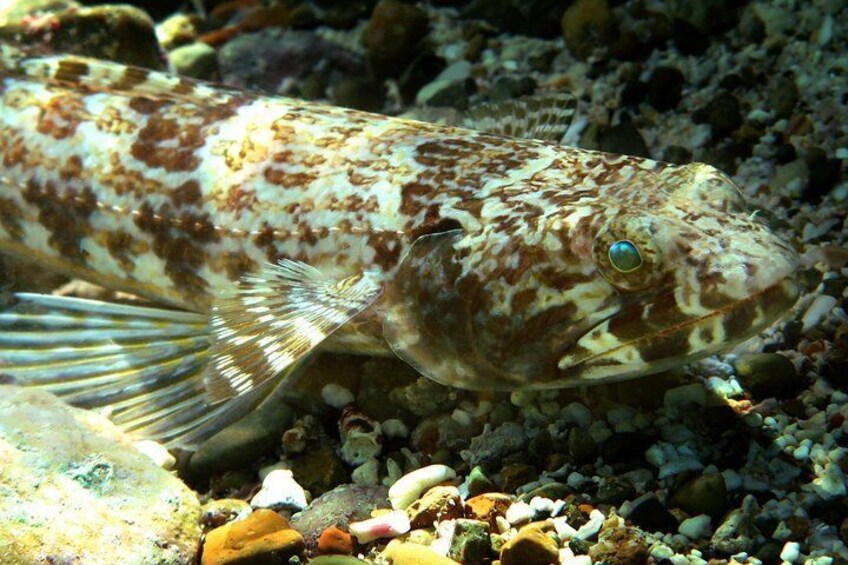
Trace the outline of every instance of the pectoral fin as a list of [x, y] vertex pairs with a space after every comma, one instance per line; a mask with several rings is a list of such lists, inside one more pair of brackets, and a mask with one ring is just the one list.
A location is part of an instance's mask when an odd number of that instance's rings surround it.
[[327, 277], [316, 269], [303, 263], [285, 260], [277, 265], [268, 264], [259, 274], [246, 276], [240, 288], [214, 303], [211, 325], [213, 339], [211, 353], [214, 370], [207, 373], [206, 385], [209, 398], [212, 402], [220, 402], [249, 391], [280, 374], [308, 354], [329, 335], [372, 304], [380, 294], [381, 288], [372, 273], [362, 273], [339, 280]]

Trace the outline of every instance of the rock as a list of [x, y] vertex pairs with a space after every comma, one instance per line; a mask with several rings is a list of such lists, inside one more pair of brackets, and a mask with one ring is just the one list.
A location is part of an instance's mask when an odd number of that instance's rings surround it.
[[677, 520], [674, 516], [656, 497], [651, 495], [642, 497], [636, 501], [627, 518], [646, 532], [658, 532], [673, 533], [677, 532], [678, 525]]
[[456, 474], [453, 469], [444, 465], [431, 465], [413, 471], [403, 476], [394, 483], [389, 490], [389, 498], [394, 509], [405, 509], [426, 490], [442, 482], [456, 478]]
[[772, 77], [769, 82], [767, 92], [767, 107], [773, 110], [777, 118], [790, 118], [800, 98], [800, 93], [794, 76], [790, 74], [779, 74]]
[[215, 80], [218, 75], [218, 68], [217, 53], [214, 48], [204, 43], [195, 42], [175, 48], [168, 53], [169, 60], [175, 72], [179, 74], [193, 78], [205, 80]]
[[474, 466], [478, 465], [488, 472], [495, 472], [500, 469], [503, 458], [513, 453], [520, 452], [526, 447], [527, 438], [521, 425], [512, 421], [508, 421], [490, 431], [486, 431], [472, 438], [469, 448], [462, 452], [462, 457], [469, 465]]
[[802, 199], [807, 202], [814, 202], [830, 192], [840, 179], [841, 171], [841, 160], [836, 158], [828, 158], [827, 153], [820, 147], [812, 147], [807, 152], [805, 161], [809, 170], [809, 179], [802, 196]]
[[251, 506], [255, 508], [264, 508], [276, 510], [283, 510], [296, 511], [303, 510], [308, 504], [306, 492], [296, 481], [291, 470], [285, 469], [277, 469], [270, 472], [263, 481], [260, 491], [255, 494], [251, 500]]
[[483, 20], [492, 26], [509, 33], [548, 38], [555, 38], [561, 30], [557, 24], [560, 20], [567, 4], [557, 0], [538, 0], [530, 2], [523, 0], [472, 0], [462, 11], [463, 17]]
[[637, 492], [635, 486], [628, 480], [614, 476], [602, 481], [595, 496], [594, 500], [601, 504], [606, 504], [615, 506], [619, 506], [624, 501], [634, 498]]
[[222, 430], [204, 442], [192, 456], [189, 462], [189, 474], [196, 476], [205, 476], [250, 465], [254, 461], [271, 452], [279, 445], [281, 431], [289, 426], [293, 418], [292, 410], [275, 396], [267, 400], [256, 409], [232, 425]]
[[737, 97], [726, 91], [721, 91], [705, 106], [693, 113], [693, 120], [697, 123], [706, 123], [710, 125], [713, 139], [717, 140], [725, 137], [741, 126], [743, 122], [742, 107]]
[[481, 467], [475, 466], [469, 474], [465, 482], [467, 488], [468, 496], [471, 497], [488, 492], [492, 492], [496, 490], [495, 486], [485, 473]]
[[710, 544], [714, 549], [731, 555], [741, 552], [749, 552], [753, 551], [762, 537], [754, 522], [759, 509], [756, 499], [752, 495], [748, 495], [743, 500], [740, 507], [728, 513], [711, 538]]
[[451, 486], [436, 486], [431, 488], [409, 506], [406, 509], [413, 529], [433, 527], [434, 523], [440, 521], [460, 518], [464, 516], [464, 509], [458, 488]]
[[643, 137], [637, 128], [631, 123], [623, 123], [602, 129], [598, 138], [598, 149], [602, 151], [631, 155], [647, 158], [651, 157], [650, 152]]
[[568, 7], [564, 13], [561, 21], [562, 33], [569, 49], [576, 58], [582, 60], [587, 58], [598, 48], [607, 48], [613, 40], [617, 32], [617, 23], [610, 8], [607, 0], [577, 0]]
[[393, 565], [461, 565], [453, 560], [440, 554], [426, 546], [414, 543], [389, 543], [381, 555]]
[[249, 565], [253, 564], [274, 565], [287, 565], [292, 557], [301, 555], [306, 547], [304, 540], [300, 533], [291, 528], [288, 521], [277, 513], [270, 510], [261, 509], [255, 511], [245, 520], [228, 523], [208, 533], [205, 540], [201, 565]]
[[58, 12], [69, 9], [79, 9], [79, 3], [74, 0], [13, 0], [4, 2], [0, 6], [0, 26], [13, 26], [17, 24], [22, 20], [29, 17], [40, 16], [44, 16], [52, 12]]
[[482, 565], [491, 558], [492, 548], [489, 533], [489, 523], [477, 520], [459, 519], [455, 523], [454, 534], [452, 538], [448, 556], [464, 565]]
[[[55, 13], [53, 23], [48, 26], [43, 26], [26, 34], [27, 40], [31, 42], [37, 41], [50, 47], [52, 51], [73, 53], [96, 58], [107, 59], [151, 69], [164, 70], [153, 22], [146, 12], [138, 8], [122, 4], [111, 4], [102, 6], [71, 8]], [[23, 22], [22, 26], [26, 28], [28, 24]]]
[[568, 451], [574, 465], [580, 465], [593, 462], [597, 457], [599, 448], [590, 434], [586, 429], [578, 427], [572, 427], [569, 432], [567, 441]]
[[354, 522], [350, 523], [349, 527], [351, 535], [355, 537], [360, 544], [365, 544], [377, 539], [384, 538], [393, 538], [406, 533], [410, 530], [410, 523], [409, 518], [406, 512], [402, 510], [393, 511], [382, 513], [372, 518], [358, 522]]
[[556, 542], [539, 527], [532, 524], [523, 528], [501, 548], [500, 559], [502, 565], [550, 565], [558, 562], [558, 547]]
[[69, 407], [47, 392], [0, 385], [0, 537], [3, 556], [15, 556], [11, 564], [43, 563], [47, 555], [54, 563], [125, 564], [157, 563], [188, 564], [195, 560], [200, 533], [200, 505], [195, 494], [178, 479], [135, 449], [132, 439], [98, 414]]
[[334, 526], [324, 530], [318, 540], [317, 551], [318, 555], [348, 555], [352, 554], [354, 547], [353, 539], [349, 533]]
[[650, 553], [649, 543], [644, 534], [635, 528], [627, 527], [606, 528], [601, 532], [597, 543], [590, 547], [588, 553], [594, 563], [602, 563], [606, 565], [629, 565], [649, 563]]
[[305, 510], [294, 515], [291, 520], [293, 527], [302, 533], [309, 548], [316, 547], [320, 534], [331, 527], [347, 528], [351, 522], [364, 520], [370, 517], [373, 510], [379, 508], [386, 508], [390, 505], [387, 498], [387, 488], [382, 486], [366, 486], [345, 484], [314, 499]]
[[350, 556], [334, 555], [330, 556], [320, 556], [308, 561], [309, 565], [368, 565], [367, 562], [361, 560]]
[[292, 471], [297, 482], [314, 495], [320, 495], [350, 481], [350, 476], [347, 468], [329, 443], [317, 446], [313, 446], [292, 460]]
[[175, 48], [193, 43], [199, 38], [199, 30], [202, 25], [202, 20], [199, 16], [192, 14], [178, 13], [170, 16], [166, 19], [156, 25], [156, 34], [162, 48], [169, 52]]
[[372, 418], [353, 404], [344, 407], [338, 425], [341, 444], [340, 455], [343, 461], [351, 466], [359, 466], [370, 460], [375, 458], [381, 453], [383, 443], [382, 430], [378, 421]]
[[417, 46], [427, 34], [429, 26], [428, 14], [422, 8], [395, 0], [382, 0], [375, 6], [363, 38], [366, 47], [371, 68], [377, 77], [383, 78], [400, 76], [417, 54]]
[[202, 525], [206, 528], [216, 528], [232, 521], [243, 520], [252, 514], [253, 510], [249, 504], [245, 501], [240, 499], [219, 499], [212, 500], [204, 504], [201, 509], [201, 519]]
[[755, 400], [759, 401], [768, 398], [776, 398], [780, 400], [791, 398], [806, 386], [806, 380], [799, 375], [793, 363], [785, 356], [774, 353], [756, 353], [741, 355], [732, 363], [741, 383], [751, 394]]
[[503, 467], [500, 474], [500, 489], [502, 492], [513, 493], [521, 486], [537, 479], [539, 474], [533, 466], [519, 463], [511, 463]]
[[678, 68], [661, 66], [655, 69], [648, 80], [647, 85], [647, 100], [654, 108], [660, 111], [672, 110], [677, 107], [680, 101], [685, 80], [683, 73]]
[[679, 508], [691, 515], [705, 514], [717, 519], [723, 515], [727, 507], [727, 490], [723, 476], [719, 473], [705, 473], [697, 476], [683, 484], [673, 495], [670, 500], [669, 505], [674, 508]]
[[465, 504], [466, 517], [469, 518], [482, 521], [489, 523], [491, 528], [496, 528], [496, 518], [499, 516], [504, 517], [509, 507], [513, 504], [513, 500], [511, 496], [501, 493], [486, 493], [468, 499]]

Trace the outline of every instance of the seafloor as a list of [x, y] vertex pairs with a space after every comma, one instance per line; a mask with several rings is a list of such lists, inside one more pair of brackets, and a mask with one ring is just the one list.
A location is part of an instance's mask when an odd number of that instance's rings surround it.
[[[569, 144], [678, 162], [705, 161], [731, 174], [752, 203], [800, 251], [803, 297], [784, 320], [730, 353], [663, 375], [619, 385], [546, 393], [474, 394], [432, 384], [398, 361], [323, 356], [312, 367], [288, 406], [276, 404], [210, 441], [197, 454], [165, 453], [154, 445], [139, 446], [188, 485], [111, 458], [103, 440], [79, 440], [107, 424], [50, 412], [63, 410], [51, 400], [9, 390], [0, 399], [0, 563], [345, 564], [360, 563], [502, 565], [675, 563], [848, 563], [848, 317], [844, 308], [848, 289], [848, 181], [848, 3], [844, 0], [626, 0], [490, 0], [411, 2], [369, 0], [134, 2], [150, 14], [124, 6], [69, 0], [6, 0], [0, 3], [0, 37], [180, 72], [201, 79], [396, 115], [449, 121], [472, 105], [551, 90], [571, 90], [580, 100], [578, 117], [568, 136]], [[67, 281], [7, 261], [4, 290], [68, 290]], [[38, 429], [38, 441], [8, 431], [23, 421]], [[424, 471], [402, 480], [388, 498], [387, 486], [419, 467]], [[71, 291], [97, 292], [75, 283]], [[30, 401], [39, 413], [21, 411]]]

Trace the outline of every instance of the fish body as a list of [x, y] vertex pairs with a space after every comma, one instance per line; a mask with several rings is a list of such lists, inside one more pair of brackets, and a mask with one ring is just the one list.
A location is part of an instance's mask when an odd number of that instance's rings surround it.
[[[184, 323], [193, 342], [194, 392], [207, 391], [215, 402], [244, 395], [294, 366], [313, 348], [399, 356], [427, 377], [460, 388], [504, 390], [550, 388], [621, 379], [656, 372], [719, 351], [773, 323], [797, 298], [795, 252], [747, 211], [741, 193], [729, 178], [704, 163], [678, 166], [652, 160], [565, 147], [552, 141], [502, 135], [525, 127], [531, 136], [550, 138], [544, 101], [488, 125], [490, 132], [411, 121], [284, 98], [221, 89], [164, 74], [74, 56], [34, 56], [4, 44], [0, 58], [0, 250], [112, 288], [125, 290], [194, 314], [151, 314], [159, 328]], [[18, 354], [5, 356], [0, 343], [0, 370], [28, 383], [25, 367], [44, 365]], [[8, 324], [34, 323], [63, 305], [43, 300], [36, 314], [8, 314]], [[94, 305], [110, 332], [133, 316], [130, 311]], [[62, 316], [84, 327], [86, 306], [77, 302]], [[83, 379], [74, 392], [98, 405], [110, 395], [86, 393]], [[41, 385], [62, 389], [64, 380], [44, 377]]]

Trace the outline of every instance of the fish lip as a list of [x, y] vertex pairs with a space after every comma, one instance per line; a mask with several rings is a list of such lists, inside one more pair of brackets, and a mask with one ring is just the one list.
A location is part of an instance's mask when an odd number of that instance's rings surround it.
[[[792, 275], [787, 275], [774, 284], [754, 292], [743, 298], [733, 302], [725, 308], [717, 308], [709, 313], [640, 337], [623, 342], [616, 346], [605, 351], [597, 353], [572, 364], [558, 366], [559, 370], [571, 372], [583, 368], [601, 365], [600, 361], [624, 347], [637, 345], [649, 339], [656, 339], [671, 335], [677, 332], [686, 330], [703, 323], [720, 315], [727, 315], [764, 296], [779, 290], [783, 290], [786, 297], [784, 312], [792, 307], [800, 296], [800, 282]], [[709, 348], [694, 354], [698, 359], [715, 353], [733, 343], [738, 343], [748, 338], [738, 339], [731, 339], [720, 342], [715, 348]], [[649, 365], [661, 364], [675, 359], [687, 357], [687, 352], [677, 355], [670, 355], [657, 360], [644, 362]], [[583, 335], [587, 335], [617, 315], [612, 314], [597, 323]], [[772, 318], [749, 336], [759, 332], [775, 322], [780, 316]]]

